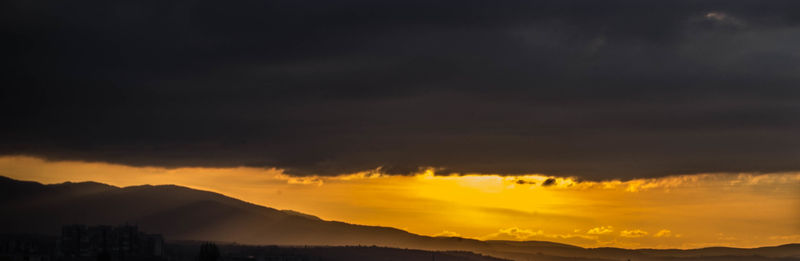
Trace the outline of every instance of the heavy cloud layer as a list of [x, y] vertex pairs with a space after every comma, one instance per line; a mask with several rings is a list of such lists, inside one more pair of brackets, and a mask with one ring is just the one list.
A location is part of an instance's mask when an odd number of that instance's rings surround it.
[[2, 2], [4, 46], [0, 140], [0, 153], [154, 166], [255, 166], [283, 168], [295, 175], [332, 175], [381, 168], [386, 173], [403, 174], [434, 166], [442, 173], [537, 173], [578, 176], [589, 179], [622, 179], [705, 172], [800, 170], [800, 1], [605, 0], [489, 1], [456, 0], [394, 1], [254, 0], [232, 1], [184, 0], [131, 0], [33, 1], [11, 0]]

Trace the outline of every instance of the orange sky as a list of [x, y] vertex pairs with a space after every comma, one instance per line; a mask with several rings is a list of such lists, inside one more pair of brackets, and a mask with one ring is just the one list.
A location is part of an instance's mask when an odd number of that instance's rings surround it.
[[31, 157], [8, 156], [0, 158], [0, 175], [17, 179], [53, 183], [69, 181], [95, 181], [120, 186], [147, 184], [175, 184], [217, 192], [247, 201], [280, 209], [290, 209], [318, 216], [324, 219], [361, 224], [397, 227], [417, 234], [458, 236], [481, 239], [542, 240], [567, 243], [588, 247], [609, 246], [635, 248], [692, 248], [716, 245], [742, 247], [751, 247], [800, 242], [800, 173], [767, 173], [703, 174], [625, 181], [581, 182], [568, 178], [557, 178], [552, 186], [541, 186], [549, 177], [535, 174], [516, 176], [487, 175], [435, 176], [429, 171], [412, 176], [388, 176], [377, 173], [360, 173], [331, 177], [291, 177], [276, 169], [242, 168], [184, 168], [170, 169], [68, 161], [51, 162]]

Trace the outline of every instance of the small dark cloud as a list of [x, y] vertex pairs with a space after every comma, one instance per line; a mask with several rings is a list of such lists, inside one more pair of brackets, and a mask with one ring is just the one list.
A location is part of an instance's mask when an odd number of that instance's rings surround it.
[[707, 172], [766, 172], [800, 170], [800, 97], [797, 47], [800, 43], [800, 1], [727, 0], [723, 1], [668, 0], [422, 1], [219, 1], [199, 0], [154, 1], [89, 0], [76, 2], [9, 0], [0, 4], [4, 42], [3, 77], [0, 81], [0, 155], [26, 154], [48, 158], [108, 162], [138, 166], [279, 167], [294, 175], [332, 175], [377, 169], [393, 174], [409, 174], [429, 165], [441, 173], [487, 173], [574, 176], [590, 180], [621, 179]]
[[526, 180], [522, 179], [518, 179], [514, 182], [517, 184], [522, 185], [535, 185], [538, 184], [534, 181]]
[[541, 185], [541, 186], [546, 187], [550, 186], [555, 185], [557, 184], [557, 180], [554, 178], [547, 178]]

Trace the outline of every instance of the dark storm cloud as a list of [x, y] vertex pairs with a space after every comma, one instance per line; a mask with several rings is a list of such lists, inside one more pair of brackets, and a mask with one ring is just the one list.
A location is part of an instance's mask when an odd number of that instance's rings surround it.
[[210, 1], [202, 0], [150, 1], [97, 0], [75, 1], [10, 1], [3, 2], [4, 66], [1, 106], [0, 153], [154, 166], [248, 166], [284, 168], [296, 175], [331, 175], [378, 168], [395, 175], [435, 166], [443, 173], [537, 173], [578, 176], [589, 179], [621, 179], [701, 172], [777, 171], [800, 170], [800, 30], [797, 1], [560, 1]]

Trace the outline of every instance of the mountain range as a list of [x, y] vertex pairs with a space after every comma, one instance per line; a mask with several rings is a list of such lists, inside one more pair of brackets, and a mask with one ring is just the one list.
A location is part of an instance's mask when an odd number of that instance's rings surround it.
[[796, 244], [748, 249], [720, 247], [686, 250], [598, 248], [584, 248], [559, 243], [536, 241], [484, 241], [454, 237], [433, 237], [418, 235], [390, 227], [367, 226], [324, 220], [314, 216], [289, 210], [281, 210], [253, 204], [216, 193], [172, 185], [118, 187], [94, 182], [66, 183], [45, 185], [35, 182], [16, 180], [0, 176], [0, 207], [3, 213], [0, 217], [0, 234], [58, 234], [62, 226], [68, 224], [137, 224], [142, 231], [162, 234], [169, 240], [203, 240], [255, 245], [318, 245], [323, 246], [368, 245], [441, 251], [446, 250], [467, 251], [516, 260], [788, 260], [800, 261], [800, 244]]

